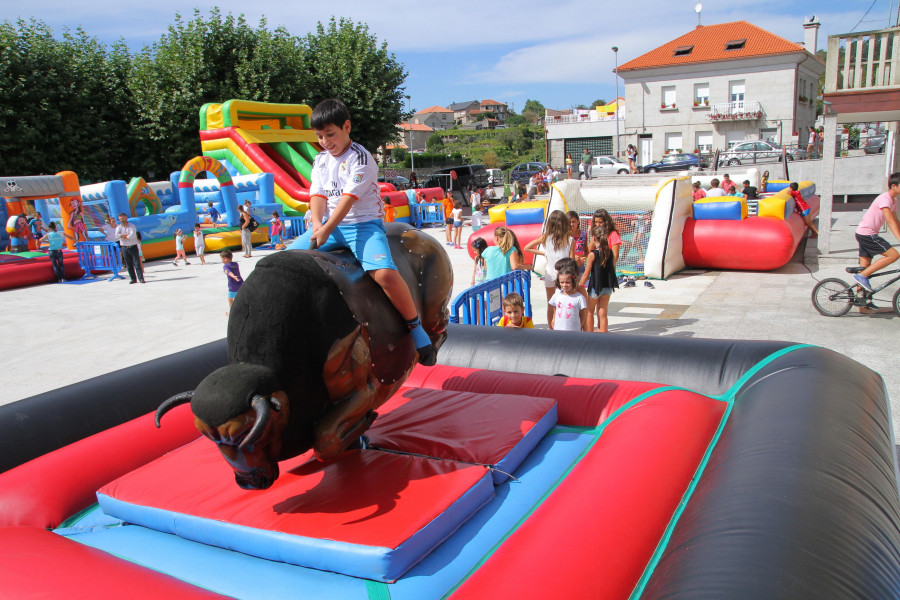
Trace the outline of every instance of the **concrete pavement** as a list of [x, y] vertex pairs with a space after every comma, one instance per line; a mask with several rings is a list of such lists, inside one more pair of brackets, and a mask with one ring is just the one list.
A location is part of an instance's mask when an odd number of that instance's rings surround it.
[[[210, 255], [205, 266], [191, 256], [191, 265], [176, 267], [170, 262], [156, 261], [147, 264], [147, 285], [131, 285], [125, 280], [43, 285], [0, 292], [0, 325], [6, 344], [3, 384], [0, 388], [0, 405], [225, 337], [227, 320], [226, 281], [217, 255]], [[862, 316], [856, 308], [840, 319], [817, 314], [809, 298], [816, 281], [830, 276], [850, 280], [843, 268], [856, 263], [856, 244], [852, 235], [862, 211], [834, 213], [830, 256], [819, 256], [812, 243], [801, 247], [787, 266], [769, 273], [685, 270], [664, 281], [653, 281], [654, 290], [641, 285], [616, 291], [610, 304], [610, 334], [667, 335], [733, 339], [771, 339], [813, 344], [843, 353], [883, 375], [896, 416], [900, 411], [900, 376], [894, 360], [893, 346], [900, 332], [900, 320], [891, 311]], [[446, 247], [454, 269], [454, 296], [470, 285], [473, 264], [466, 251]], [[542, 280], [532, 279], [533, 310], [537, 327], [546, 327], [546, 300]], [[237, 258], [246, 278], [260, 258], [273, 251], [257, 249], [252, 259]], [[886, 308], [896, 286], [879, 294]], [[443, 229], [425, 230], [443, 242]], [[895, 436], [900, 433], [895, 417]], [[465, 228], [464, 239], [472, 232]]]

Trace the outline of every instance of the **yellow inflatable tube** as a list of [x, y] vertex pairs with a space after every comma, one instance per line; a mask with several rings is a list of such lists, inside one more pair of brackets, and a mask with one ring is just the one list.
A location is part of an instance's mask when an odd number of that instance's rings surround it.
[[536, 200], [531, 201], [510, 203], [506, 203], [491, 207], [488, 211], [490, 219], [490, 223], [502, 222], [506, 221], [506, 210], [508, 210], [542, 208], [546, 216], [549, 200]]

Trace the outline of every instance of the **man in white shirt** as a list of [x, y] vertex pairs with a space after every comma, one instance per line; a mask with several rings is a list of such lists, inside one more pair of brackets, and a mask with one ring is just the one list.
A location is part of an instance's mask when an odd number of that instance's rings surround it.
[[116, 229], [116, 236], [121, 246], [123, 261], [127, 269], [132, 284], [137, 283], [138, 279], [141, 283], [145, 283], [143, 271], [138, 250], [139, 241], [137, 237], [137, 231], [134, 225], [128, 222], [128, 216], [123, 212], [119, 214], [119, 225]]

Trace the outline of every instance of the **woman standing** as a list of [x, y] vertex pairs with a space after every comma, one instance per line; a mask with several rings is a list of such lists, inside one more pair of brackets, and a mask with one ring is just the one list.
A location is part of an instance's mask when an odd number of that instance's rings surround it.
[[567, 173], [568, 178], [571, 179], [573, 174], [573, 165], [574, 163], [570, 153], [566, 155], [565, 162]]
[[636, 149], [633, 144], [628, 144], [626, 151], [626, 155], [629, 168], [631, 174], [636, 174], [637, 172], [635, 161], [636, 159]]
[[250, 228], [250, 222], [251, 216], [247, 209], [241, 205], [237, 205], [240, 212], [241, 225], [241, 241], [245, 259], [246, 258], [251, 258], [252, 244], [251, 240], [252, 232]]

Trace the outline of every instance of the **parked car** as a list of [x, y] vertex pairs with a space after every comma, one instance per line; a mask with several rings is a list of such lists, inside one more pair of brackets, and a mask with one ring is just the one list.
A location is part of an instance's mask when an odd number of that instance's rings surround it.
[[676, 153], [665, 155], [660, 161], [644, 165], [641, 169], [643, 173], [654, 173], [664, 171], [679, 171], [704, 168], [708, 168], [708, 164], [705, 158], [699, 158], [695, 154]]
[[539, 162], [530, 162], [517, 165], [510, 171], [509, 180], [509, 184], [521, 182], [527, 184], [531, 177], [536, 173], [543, 170], [547, 165], [549, 163]]
[[405, 177], [401, 176], [395, 176], [393, 177], [378, 177], [378, 182], [382, 182], [389, 183], [393, 184], [398, 191], [403, 190], [409, 189], [411, 183], [409, 179]]
[[[593, 156], [592, 177], [600, 175], [606, 175], [627, 174], [630, 172], [628, 163], [611, 156]], [[584, 179], [584, 169], [583, 164], [578, 162], [579, 175], [579, 179]]]
[[486, 169], [488, 176], [488, 185], [493, 186], [499, 186], [504, 184], [504, 178], [503, 173], [501, 169], [494, 168]]
[[885, 135], [875, 135], [868, 138], [864, 147], [864, 154], [874, 154], [883, 153], [885, 150]]
[[[480, 164], [474, 164], [443, 168], [436, 171], [431, 174], [423, 187], [441, 187], [445, 189], [450, 185], [453, 192], [459, 192], [464, 199], [465, 197], [465, 190], [470, 186], [474, 188], [485, 188], [488, 184], [488, 174], [486, 168]], [[467, 205], [469, 200], [465, 199], [462, 202]], [[456, 177], [452, 177], [455, 171]]]
[[[775, 161], [780, 162], [784, 151], [783, 147], [777, 143], [759, 140], [738, 143], [732, 148], [722, 153], [719, 158], [720, 164], [726, 164], [730, 166], [740, 165], [744, 163], [766, 162]], [[806, 150], [798, 147], [787, 147], [786, 152], [788, 160], [802, 160], [808, 158]]]

